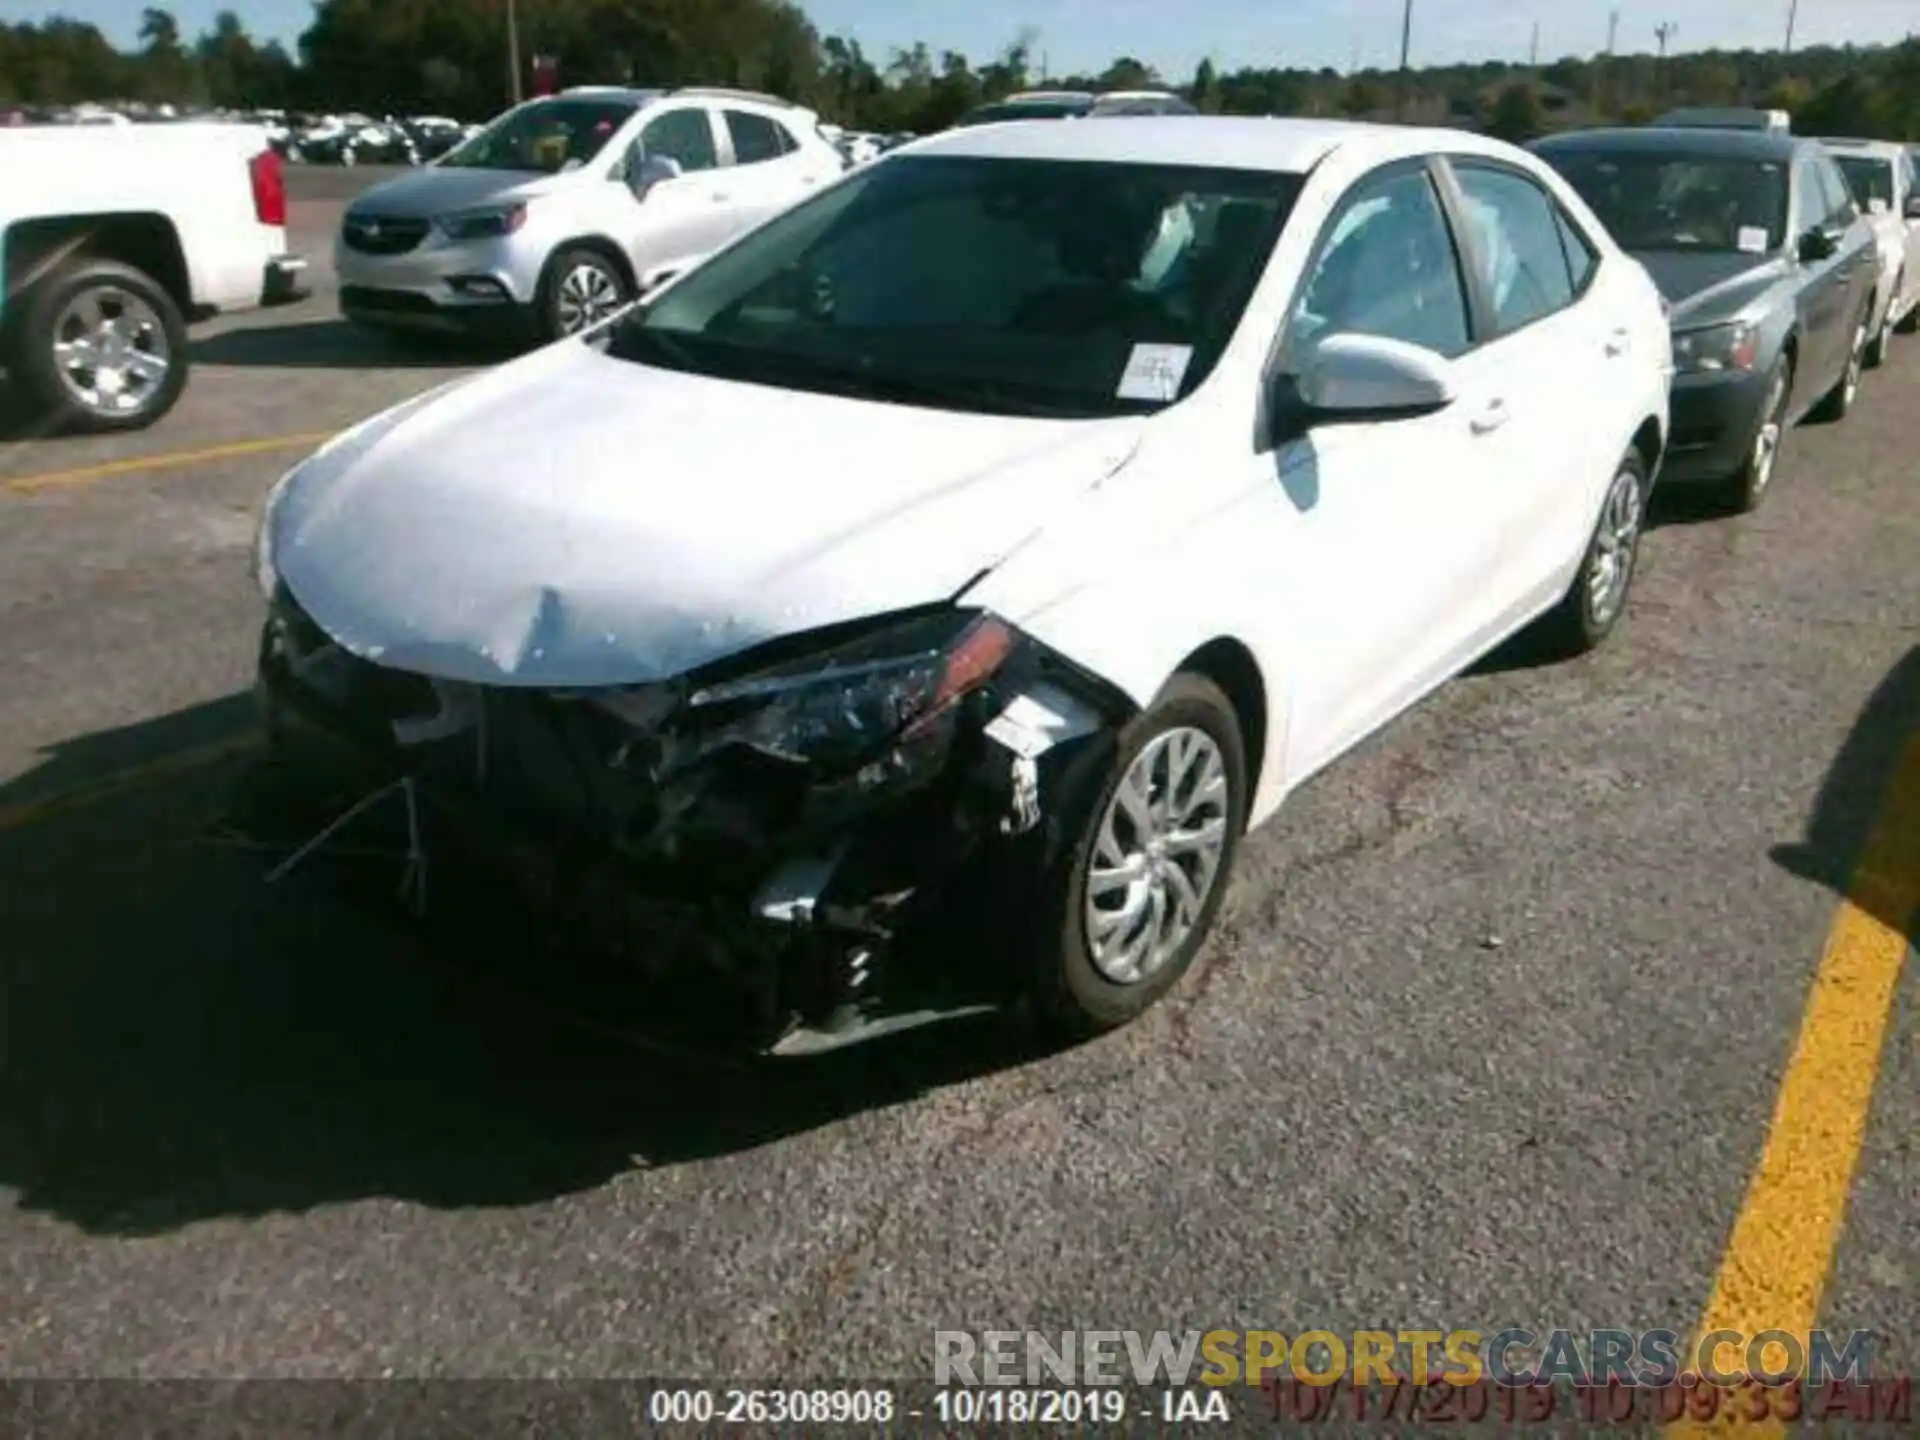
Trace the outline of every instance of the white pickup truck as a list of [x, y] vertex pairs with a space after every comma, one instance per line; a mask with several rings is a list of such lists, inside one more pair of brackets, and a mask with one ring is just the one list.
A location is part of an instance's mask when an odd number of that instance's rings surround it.
[[189, 364], [186, 324], [192, 319], [299, 298], [303, 260], [288, 253], [286, 192], [281, 161], [258, 126], [175, 123], [149, 125], [20, 127], [0, 130], [0, 365], [55, 427], [99, 431], [131, 430], [150, 425], [172, 407], [185, 385]]

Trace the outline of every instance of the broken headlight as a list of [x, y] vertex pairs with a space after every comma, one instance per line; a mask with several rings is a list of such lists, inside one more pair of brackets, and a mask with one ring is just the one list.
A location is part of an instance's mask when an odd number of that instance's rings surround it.
[[957, 702], [987, 682], [1013, 650], [1014, 631], [997, 617], [980, 612], [950, 611], [903, 621], [796, 659], [702, 686], [687, 698], [689, 717], [704, 732], [705, 748], [736, 741], [790, 759], [836, 767], [857, 765], [882, 747], [924, 733]]

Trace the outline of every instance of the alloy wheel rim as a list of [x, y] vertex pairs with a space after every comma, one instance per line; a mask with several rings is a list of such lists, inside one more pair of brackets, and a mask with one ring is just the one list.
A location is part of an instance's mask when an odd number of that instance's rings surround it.
[[1642, 498], [1637, 476], [1631, 470], [1623, 469], [1611, 485], [1596, 534], [1593, 559], [1588, 576], [1588, 612], [1597, 625], [1607, 625], [1617, 614], [1631, 578], [1643, 514]]
[[619, 308], [621, 301], [620, 287], [614, 277], [603, 267], [583, 263], [573, 267], [563, 277], [557, 289], [557, 312], [561, 334], [572, 335], [589, 328], [610, 316]]
[[171, 373], [173, 359], [166, 329], [154, 307], [133, 292], [116, 286], [87, 288], [71, 298], [54, 321], [51, 349], [56, 375], [69, 398], [89, 412], [106, 418], [137, 415], [155, 403]]
[[1756, 438], [1752, 464], [1752, 489], [1756, 495], [1767, 488], [1776, 462], [1783, 429], [1783, 414], [1786, 396], [1785, 376], [1777, 377], [1770, 392], [1764, 421]]
[[1086, 879], [1084, 924], [1092, 963], [1101, 976], [1118, 985], [1137, 985], [1159, 972], [1192, 936], [1218, 882], [1228, 837], [1229, 785], [1224, 758], [1215, 739], [1198, 727], [1180, 726], [1157, 734], [1129, 764], [1099, 822]]

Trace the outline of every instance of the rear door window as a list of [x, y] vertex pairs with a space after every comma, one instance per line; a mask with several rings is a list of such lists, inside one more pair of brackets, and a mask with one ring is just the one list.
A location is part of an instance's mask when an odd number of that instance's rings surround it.
[[727, 110], [724, 115], [734, 154], [735, 164], [748, 165], [774, 160], [797, 149], [798, 143], [784, 128], [771, 118], [750, 112]]

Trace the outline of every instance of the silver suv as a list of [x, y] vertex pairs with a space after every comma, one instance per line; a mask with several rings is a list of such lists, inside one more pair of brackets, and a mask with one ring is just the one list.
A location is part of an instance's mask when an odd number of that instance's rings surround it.
[[651, 286], [846, 171], [845, 159], [820, 133], [816, 113], [768, 95], [717, 89], [649, 90], [589, 86], [519, 104], [432, 164], [369, 188], [348, 207], [334, 250], [342, 313], [366, 325], [544, 341], [589, 329]]

